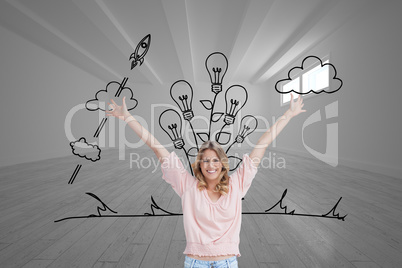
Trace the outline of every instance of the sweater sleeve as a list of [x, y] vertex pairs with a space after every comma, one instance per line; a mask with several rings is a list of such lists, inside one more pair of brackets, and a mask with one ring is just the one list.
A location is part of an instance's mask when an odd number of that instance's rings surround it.
[[238, 186], [242, 194], [242, 197], [244, 197], [249, 189], [254, 178], [258, 170], [258, 168], [254, 166], [251, 159], [248, 154], [244, 154], [242, 159], [242, 163], [240, 165], [234, 172], [231, 176], [230, 176], [234, 184], [238, 185]]
[[175, 152], [171, 152], [168, 157], [165, 158], [162, 163], [161, 168], [163, 176], [162, 177], [166, 182], [170, 184], [176, 193], [181, 197], [190, 185], [195, 182], [196, 179], [185, 169], [182, 163], [178, 157]]

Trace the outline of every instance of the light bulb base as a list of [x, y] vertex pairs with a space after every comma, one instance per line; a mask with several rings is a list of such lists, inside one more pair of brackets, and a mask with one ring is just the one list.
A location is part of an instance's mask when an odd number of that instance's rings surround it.
[[222, 85], [220, 84], [212, 84], [211, 87], [212, 92], [214, 92], [216, 94], [220, 93], [222, 90]]
[[182, 138], [178, 138], [180, 139], [173, 140], [174, 147], [177, 149], [182, 149], [185, 144], [183, 139]]
[[183, 118], [188, 121], [190, 121], [194, 116], [194, 114], [192, 110], [187, 110], [189, 111], [184, 111], [183, 114]]
[[237, 143], [243, 143], [244, 139], [245, 138], [239, 135], [238, 134], [235, 140]]
[[230, 125], [234, 123], [235, 117], [231, 115], [227, 114], [226, 113], [224, 120], [225, 124]]

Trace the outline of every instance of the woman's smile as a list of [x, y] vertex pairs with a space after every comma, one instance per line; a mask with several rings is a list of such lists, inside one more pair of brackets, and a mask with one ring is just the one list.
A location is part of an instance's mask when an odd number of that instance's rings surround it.
[[203, 152], [203, 154], [200, 165], [202, 173], [207, 180], [214, 180], [218, 178], [222, 170], [222, 165], [220, 160], [217, 154], [214, 150], [208, 149]]

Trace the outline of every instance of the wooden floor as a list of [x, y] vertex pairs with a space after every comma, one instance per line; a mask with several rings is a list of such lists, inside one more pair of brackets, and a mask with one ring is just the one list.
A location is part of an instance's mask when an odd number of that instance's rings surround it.
[[[181, 216], [157, 217], [94, 217], [53, 222], [67, 217], [97, 214], [97, 206], [103, 208], [102, 203], [86, 193], [94, 194], [116, 214], [106, 210], [102, 215], [141, 215], [151, 212], [151, 195], [159, 206], [171, 212], [181, 213], [180, 199], [161, 178], [161, 171], [149, 161], [152, 152], [139, 150], [127, 152], [126, 160], [118, 160], [117, 150], [104, 150], [100, 161], [94, 163], [74, 156], [12, 166], [0, 169], [0, 267], [9, 267], [183, 267], [185, 239]], [[286, 188], [287, 192], [282, 204], [296, 213], [321, 215], [330, 211], [342, 196], [335, 212], [341, 217], [347, 214], [344, 222], [339, 219], [290, 215], [243, 215], [240, 249], [242, 255], [239, 259], [239, 267], [402, 267], [402, 180], [342, 166], [333, 168], [317, 160], [277, 152], [271, 155], [271, 168], [260, 169], [243, 203], [243, 212], [262, 212], [274, 205], [281, 197]], [[133, 158], [141, 157], [143, 167], [137, 168], [136, 163], [130, 167], [129, 153], [134, 153]], [[73, 184], [68, 184], [77, 164], [83, 164]], [[272, 165], [274, 160], [287, 163], [285, 168]]]

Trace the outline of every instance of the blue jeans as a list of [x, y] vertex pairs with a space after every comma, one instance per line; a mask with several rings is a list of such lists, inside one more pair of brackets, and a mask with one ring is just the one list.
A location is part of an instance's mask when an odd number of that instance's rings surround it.
[[187, 256], [185, 256], [184, 268], [238, 268], [238, 264], [236, 256], [223, 260], [217, 261], [203, 261], [194, 259]]

